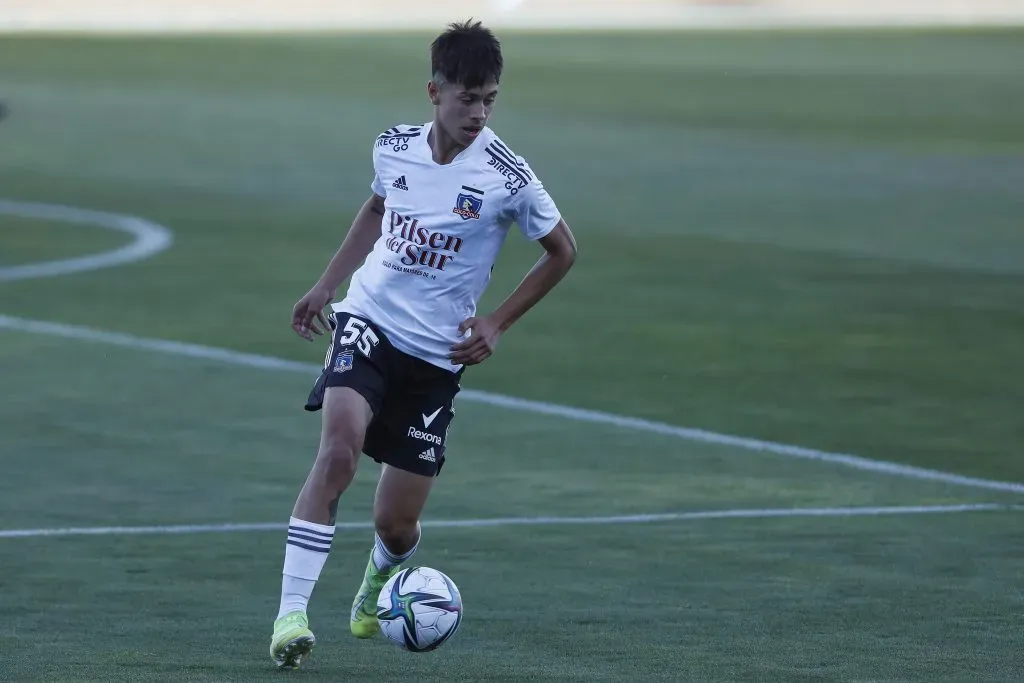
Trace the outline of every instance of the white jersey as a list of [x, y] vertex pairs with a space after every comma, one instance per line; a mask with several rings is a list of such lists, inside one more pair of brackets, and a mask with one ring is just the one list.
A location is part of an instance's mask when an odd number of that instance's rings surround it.
[[459, 335], [458, 325], [476, 313], [478, 303], [490, 279], [492, 269], [511, 225], [515, 222], [528, 239], [537, 240], [548, 234], [560, 221], [558, 209], [524, 159], [516, 155], [486, 126], [474, 141], [449, 164], [436, 164], [427, 140], [432, 123], [417, 126], [397, 126], [378, 136], [373, 151], [374, 178], [370, 188], [386, 200], [381, 235], [363, 265], [353, 275], [346, 297], [331, 308], [366, 317], [380, 327], [396, 349], [453, 372], [460, 369], [449, 360], [450, 347], [470, 335]]

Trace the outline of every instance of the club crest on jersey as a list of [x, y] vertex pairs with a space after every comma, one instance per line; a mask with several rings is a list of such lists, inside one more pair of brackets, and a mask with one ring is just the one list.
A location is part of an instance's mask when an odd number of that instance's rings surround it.
[[339, 354], [336, 359], [333, 369], [334, 372], [339, 373], [343, 373], [351, 370], [353, 366], [354, 354], [353, 350], [346, 350]]
[[464, 220], [475, 219], [479, 219], [483, 201], [482, 199], [468, 192], [462, 192], [458, 195], [453, 212], [461, 216]]

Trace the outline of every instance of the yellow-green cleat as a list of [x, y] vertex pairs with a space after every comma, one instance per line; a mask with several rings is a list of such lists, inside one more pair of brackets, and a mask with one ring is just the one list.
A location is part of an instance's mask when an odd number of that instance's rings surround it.
[[274, 630], [270, 647], [270, 655], [278, 668], [298, 668], [303, 657], [311, 652], [315, 644], [315, 637], [308, 627], [308, 618], [304, 611], [293, 611], [274, 621]]
[[382, 588], [391, 577], [400, 571], [400, 567], [396, 566], [387, 572], [379, 572], [376, 568], [371, 554], [362, 583], [352, 605], [350, 624], [351, 632], [358, 638], [372, 638], [380, 629], [376, 614], [377, 600]]

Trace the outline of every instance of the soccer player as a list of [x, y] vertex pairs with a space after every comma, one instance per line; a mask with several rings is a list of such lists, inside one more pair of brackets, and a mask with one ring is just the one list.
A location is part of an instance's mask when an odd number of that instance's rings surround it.
[[[361, 452], [382, 465], [373, 505], [375, 539], [364, 577], [352, 604], [350, 626], [355, 637], [370, 638], [380, 629], [374, 612], [380, 589], [417, 550], [421, 535], [419, 519], [434, 481], [445, 462], [445, 447], [464, 368], [490, 358], [502, 334], [560, 281], [574, 264], [577, 243], [558, 209], [526, 161], [515, 153], [486, 125], [495, 105], [503, 64], [500, 42], [480, 22], [452, 24], [431, 43], [431, 74], [426, 91], [434, 109], [433, 121], [420, 125], [400, 125], [383, 132], [374, 143], [372, 191], [318, 282], [293, 307], [292, 328], [308, 341], [333, 329], [325, 365], [306, 402], [306, 411], [323, 411], [319, 453], [291, 513], [286, 540], [280, 608], [273, 630], [269, 654], [279, 667], [297, 667], [316, 642], [307, 620], [307, 604], [332, 546], [339, 498], [352, 481]], [[538, 242], [545, 252], [513, 292], [490, 315], [477, 315], [477, 307], [500, 249], [513, 222], [527, 239]], [[351, 276], [348, 292], [325, 319], [324, 308], [334, 300], [337, 288]]]

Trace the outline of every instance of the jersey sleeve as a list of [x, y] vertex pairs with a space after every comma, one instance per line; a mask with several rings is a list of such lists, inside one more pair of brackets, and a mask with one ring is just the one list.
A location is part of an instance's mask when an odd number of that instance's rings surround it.
[[375, 168], [374, 176], [370, 186], [374, 194], [382, 198], [386, 198], [386, 191], [384, 186], [380, 179], [378, 174]]
[[515, 220], [525, 237], [530, 240], [538, 240], [549, 234], [560, 221], [561, 215], [554, 202], [538, 178], [533, 178], [531, 182], [517, 194], [514, 215]]

